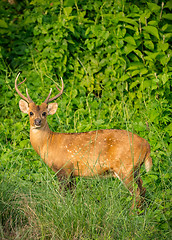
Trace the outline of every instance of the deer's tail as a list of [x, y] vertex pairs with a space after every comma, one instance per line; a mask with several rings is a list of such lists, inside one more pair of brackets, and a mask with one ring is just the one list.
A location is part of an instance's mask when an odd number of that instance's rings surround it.
[[145, 160], [145, 166], [146, 172], [150, 171], [151, 168], [153, 164], [152, 163], [152, 159], [149, 155]]
[[150, 156], [150, 146], [148, 143], [148, 151], [146, 155], [144, 163], [145, 163], [145, 166], [146, 172], [150, 171], [151, 168], [153, 164], [152, 163], [152, 158]]

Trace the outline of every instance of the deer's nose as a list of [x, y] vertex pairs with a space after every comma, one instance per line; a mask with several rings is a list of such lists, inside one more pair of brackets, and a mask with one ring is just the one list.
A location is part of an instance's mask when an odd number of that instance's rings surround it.
[[38, 119], [34, 119], [36, 120], [34, 121], [36, 126], [40, 126], [41, 124], [41, 119], [37, 118]]

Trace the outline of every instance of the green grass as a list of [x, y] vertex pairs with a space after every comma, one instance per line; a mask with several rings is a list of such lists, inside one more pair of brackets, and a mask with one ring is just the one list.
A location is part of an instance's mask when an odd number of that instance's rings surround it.
[[[12, 144], [7, 145], [1, 144], [2, 153], [1, 155], [0, 194], [0, 239], [4, 240], [23, 239], [57, 239], [61, 240], [76, 239], [81, 240], [93, 239], [98, 240], [105, 239], [145, 239], [171, 239], [171, 202], [170, 204], [171, 189], [170, 174], [171, 154], [168, 148], [168, 142], [164, 137], [163, 131], [157, 129], [156, 125], [149, 123], [149, 129], [147, 138], [151, 144], [151, 154], [153, 161], [153, 167], [151, 171], [146, 173], [143, 165], [141, 173], [144, 185], [147, 189], [144, 210], [139, 214], [135, 211], [131, 214], [130, 209], [132, 202], [132, 198], [128, 191], [118, 179], [110, 178], [104, 179], [98, 177], [94, 178], [76, 178], [76, 186], [72, 191], [59, 190], [59, 182], [54, 174], [39, 157], [30, 146], [28, 132], [24, 129], [25, 140], [20, 141], [21, 135], [17, 138], [12, 139]], [[126, 117], [122, 127], [126, 124], [126, 129], [131, 130], [133, 126], [130, 123], [131, 113], [126, 106], [127, 111], [117, 115], [118, 109], [113, 113], [121, 119], [123, 113]], [[142, 136], [146, 135], [145, 131], [140, 133]], [[150, 109], [145, 108], [145, 113]], [[145, 121], [143, 116], [141, 121]], [[14, 133], [14, 138], [18, 135]]]
[[3, 239], [170, 239], [170, 229], [169, 222], [164, 213], [164, 206], [165, 202], [160, 200], [159, 189], [151, 189], [151, 185], [147, 184], [146, 208], [141, 214], [137, 215], [137, 213], [130, 214], [131, 197], [126, 189], [118, 179], [109, 178], [105, 179], [97, 178], [90, 179], [76, 178], [76, 188], [73, 189], [73, 192], [69, 191], [59, 190], [59, 183], [48, 168], [42, 163], [45, 168], [45, 173], [40, 175], [40, 177], [34, 182], [27, 180], [23, 180], [15, 175], [1, 178], [0, 188], [1, 196], [0, 207], [1, 215], [0, 238]]
[[[170, 1], [163, 1], [164, 5], [159, 1], [132, 1], [45, 1], [36, 1], [19, 1], [16, 7], [2, 0], [1, 7], [0, 69], [0, 239], [6, 240], [21, 239], [55, 239], [59, 240], [90, 239], [96, 240], [107, 239], [131, 240], [140, 239], [172, 239], [171, 230], [171, 183], [172, 135], [171, 82], [170, 15]], [[46, 98], [51, 87], [55, 96], [56, 90], [54, 81], [58, 84], [62, 75], [65, 85], [64, 95], [57, 100], [59, 107], [57, 113], [48, 119], [51, 130], [59, 132], [78, 132], [109, 128], [124, 129], [136, 133], [147, 140], [151, 146], [151, 156], [153, 160], [153, 169], [146, 174], [143, 166], [141, 174], [146, 191], [145, 210], [138, 215], [135, 211], [131, 216], [129, 209], [132, 203], [131, 197], [127, 190], [118, 179], [88, 179], [78, 178], [76, 188], [71, 192], [59, 191], [59, 184], [54, 174], [42, 161], [30, 145], [29, 134], [29, 118], [21, 113], [18, 107], [19, 97], [14, 88], [14, 82], [17, 72], [23, 70], [20, 81], [26, 77], [28, 81], [20, 87], [23, 94], [27, 86], [30, 96], [39, 104]]]
[[[92, 179], [76, 178], [76, 186], [71, 193], [70, 191], [59, 190], [59, 182], [54, 174], [39, 157], [34, 151], [30, 144], [29, 135], [29, 122], [28, 117], [23, 116], [20, 122], [21, 116], [18, 107], [18, 99], [10, 102], [6, 100], [4, 102], [5, 110], [2, 112], [5, 120], [1, 122], [2, 131], [1, 132], [2, 136], [0, 145], [1, 149], [0, 180], [0, 239], [4, 240], [23, 239], [50, 239], [69, 240], [80, 239], [84, 240], [91, 239], [99, 240], [103, 239], [119, 239], [123, 240], [141, 239], [145, 240], [150, 239], [171, 239], [171, 184], [170, 180], [171, 172], [171, 162], [170, 139], [167, 133], [165, 125], [165, 114], [168, 109], [168, 103], [155, 100], [146, 101], [146, 104], [140, 101], [140, 109], [135, 110], [130, 103], [125, 103], [125, 101], [116, 101], [116, 104], [103, 105], [103, 99], [96, 100], [93, 96], [87, 96], [86, 101], [87, 105], [84, 113], [72, 110], [72, 106], [73, 99], [67, 96], [69, 103], [64, 115], [63, 108], [63, 103], [67, 100], [59, 101], [59, 109], [56, 115], [48, 119], [51, 130], [62, 132], [77, 132], [85, 130], [92, 130], [104, 128], [118, 128], [136, 132], [142, 137], [148, 140], [151, 146], [151, 156], [153, 160], [153, 167], [151, 171], [146, 173], [143, 166], [141, 172], [144, 186], [147, 189], [144, 210], [138, 215], [136, 210], [131, 215], [130, 210], [132, 199], [128, 191], [118, 179], [109, 178], [105, 179], [97, 177]], [[7, 109], [14, 110], [13, 114], [16, 118], [9, 117]], [[154, 118], [155, 107], [159, 115]], [[92, 105], [93, 99], [96, 104], [96, 106]], [[86, 120], [84, 116], [85, 112], [87, 113]]]

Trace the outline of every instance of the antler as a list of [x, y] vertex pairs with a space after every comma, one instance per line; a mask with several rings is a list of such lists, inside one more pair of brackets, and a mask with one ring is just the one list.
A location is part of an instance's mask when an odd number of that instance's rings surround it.
[[64, 85], [62, 77], [61, 78], [62, 86], [61, 91], [57, 86], [56, 84], [56, 87], [58, 91], [60, 91], [58, 94], [50, 99], [49, 100], [52, 90], [51, 88], [48, 96], [45, 100], [44, 103], [48, 104], [50, 102], [56, 99], [60, 96], [62, 95], [64, 89]]
[[[26, 77], [21, 83], [17, 84], [17, 81], [19, 76], [21, 72], [19, 72], [15, 80], [15, 88], [20, 97], [24, 99], [25, 101], [29, 103], [33, 102], [33, 101], [30, 97], [28, 93], [27, 87], [26, 90], [27, 97], [26, 97], [19, 91], [18, 86], [25, 82], [26, 81]], [[51, 88], [47, 98], [45, 99], [44, 103], [48, 104], [50, 102], [56, 99], [60, 96], [62, 95], [64, 89], [64, 85], [62, 77], [61, 79], [62, 85], [62, 89], [60, 90], [56, 85], [57, 90], [60, 91], [58, 94], [50, 99], [49, 100], [52, 90]]]
[[24, 99], [25, 101], [29, 103], [33, 102], [33, 101], [30, 97], [28, 93], [27, 87], [26, 90], [27, 97], [26, 97], [19, 91], [18, 86], [25, 82], [26, 80], [26, 78], [24, 79], [25, 80], [18, 84], [17, 85], [17, 81], [19, 76], [21, 72], [19, 72], [15, 80], [15, 88], [20, 97]]

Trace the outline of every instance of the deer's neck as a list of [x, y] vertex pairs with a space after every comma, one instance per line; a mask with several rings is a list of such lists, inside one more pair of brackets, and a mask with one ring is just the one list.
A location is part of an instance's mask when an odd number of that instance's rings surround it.
[[47, 123], [41, 128], [30, 128], [30, 140], [33, 147], [36, 152], [44, 159], [44, 157], [46, 154], [46, 149], [48, 149], [48, 147], [47, 147], [53, 134], [54, 134], [49, 128], [48, 123]]

